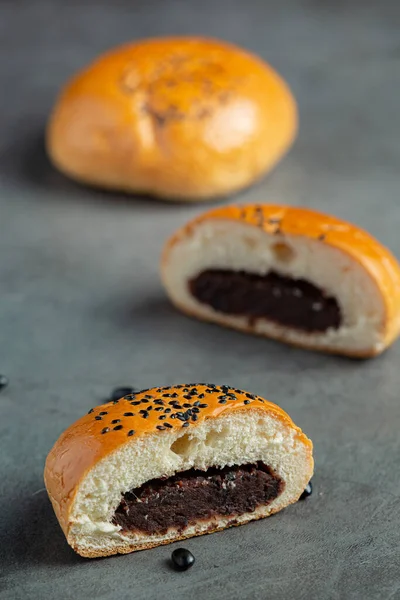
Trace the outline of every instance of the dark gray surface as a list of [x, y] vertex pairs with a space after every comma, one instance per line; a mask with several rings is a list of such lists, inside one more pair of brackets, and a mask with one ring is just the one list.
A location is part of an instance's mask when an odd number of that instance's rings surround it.
[[[166, 302], [158, 277], [158, 259], [163, 240], [179, 225], [203, 209], [120, 198], [77, 187], [50, 169], [43, 155], [41, 131], [57, 90], [67, 77], [101, 51], [126, 40], [157, 34], [202, 33], [232, 40], [263, 55], [288, 79], [300, 104], [301, 132], [293, 151], [263, 183], [241, 195], [240, 201], [262, 200], [314, 206], [365, 226], [400, 256], [399, 145], [400, 63], [399, 2], [238, 1], [182, 1], [113, 2], [92, 0], [83, 2], [1, 2], [0, 7], [0, 83], [0, 145], [2, 164], [0, 206], [0, 371], [8, 375], [12, 384], [0, 394], [0, 577], [0, 600], [34, 598], [91, 599], [236, 598], [261, 599], [399, 599], [400, 460], [400, 345], [371, 362], [357, 362], [309, 353], [192, 321], [176, 313]], [[197, 557], [192, 571], [177, 575], [166, 563], [173, 546], [122, 557], [90, 561], [78, 558], [67, 546], [43, 489], [42, 470], [46, 454], [62, 430], [92, 406], [102, 401], [114, 385], [134, 384], [140, 387], [192, 380], [224, 382], [264, 395], [282, 405], [314, 441], [316, 465], [313, 496], [270, 519], [185, 543]]]

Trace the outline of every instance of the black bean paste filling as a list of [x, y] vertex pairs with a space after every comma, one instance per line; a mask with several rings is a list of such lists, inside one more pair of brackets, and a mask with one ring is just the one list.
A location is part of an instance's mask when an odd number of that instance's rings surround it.
[[148, 534], [165, 534], [170, 527], [182, 530], [200, 520], [208, 520], [214, 517], [236, 517], [245, 513], [253, 512], [260, 505], [268, 505], [283, 492], [285, 485], [282, 479], [270, 468], [261, 462], [254, 464], [219, 468], [211, 467], [205, 471], [190, 469], [168, 478], [151, 480], [143, 485], [124, 494], [121, 502], [116, 511], [112, 522], [122, 527], [124, 531], [139, 531]]
[[325, 295], [325, 292], [304, 279], [295, 279], [281, 275], [276, 272], [272, 271], [263, 276], [241, 271], [209, 269], [202, 272], [197, 276], [189, 281], [189, 288], [191, 293], [199, 302], [209, 305], [218, 312], [238, 316], [248, 316], [250, 325], [254, 325], [257, 319], [263, 318], [290, 327], [309, 332], [323, 332], [331, 328], [338, 329], [341, 324], [341, 313], [336, 298]]

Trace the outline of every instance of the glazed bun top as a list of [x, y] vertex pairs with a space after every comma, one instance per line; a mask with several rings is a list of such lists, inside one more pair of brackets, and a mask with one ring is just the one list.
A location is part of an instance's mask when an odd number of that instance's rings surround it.
[[247, 185], [268, 170], [282, 155], [293, 141], [297, 128], [297, 113], [294, 99], [285, 83], [273, 69], [259, 58], [231, 44], [209, 39], [190, 37], [146, 39], [117, 48], [100, 57], [77, 75], [64, 87], [53, 111], [48, 127], [47, 144], [50, 156], [57, 167], [70, 176], [93, 185], [129, 191], [139, 191], [167, 198], [197, 199], [226, 194]]

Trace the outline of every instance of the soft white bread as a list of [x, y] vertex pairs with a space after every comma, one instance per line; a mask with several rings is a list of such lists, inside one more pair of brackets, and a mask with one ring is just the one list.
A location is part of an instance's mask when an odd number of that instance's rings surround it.
[[287, 85], [272, 68], [257, 57], [233, 45], [215, 40], [191, 37], [142, 40], [113, 50], [100, 57], [70, 80], [63, 88], [51, 114], [47, 130], [47, 147], [50, 159], [57, 168], [70, 177], [87, 184], [127, 192], [143, 193], [166, 199], [179, 199], [183, 201], [205, 200], [211, 197], [227, 195], [249, 185], [269, 171], [290, 147], [297, 132], [297, 113], [295, 101]]
[[[268, 205], [250, 205], [245, 207], [230, 206], [210, 211], [195, 219], [177, 232], [166, 244], [162, 260], [162, 279], [169, 297], [176, 306], [190, 315], [245, 331], [263, 335], [303, 347], [361, 357], [368, 357], [378, 354], [388, 347], [400, 332], [400, 266], [390, 252], [365, 231], [338, 219], [307, 209]], [[224, 275], [233, 273], [242, 280], [243, 274], [264, 277], [274, 274], [284, 278], [283, 287], [289, 286], [289, 291], [270, 284], [269, 293], [276, 295], [273, 318], [266, 308], [264, 313], [240, 312], [237, 308], [219, 309], [216, 300], [227, 305], [241, 292], [232, 285], [224, 290], [214, 280], [203, 283], [203, 296], [215, 295], [211, 302], [193, 292], [192, 282], [203, 273], [217, 273], [222, 270]], [[327, 327], [313, 326], [315, 321], [324, 317], [322, 310], [325, 303], [337, 311], [332, 322], [327, 321]], [[302, 289], [304, 282], [311, 284], [320, 292], [321, 298], [311, 300], [304, 310], [305, 294]], [[299, 309], [309, 313], [298, 324], [294, 317]], [[286, 301], [286, 321], [276, 317]], [[257, 285], [263, 285], [262, 280], [257, 278]], [[243, 290], [242, 300], [248, 292]]]
[[[56, 514], [69, 544], [82, 556], [93, 557], [131, 552], [214, 531], [267, 516], [298, 500], [313, 473], [312, 443], [279, 407], [257, 396], [224, 386], [192, 384], [147, 390], [112, 403], [96, 407], [62, 434], [47, 458], [45, 470], [45, 484]], [[126, 531], [112, 521], [123, 494], [155, 479], [166, 478], [193, 468], [205, 471], [210, 467], [255, 464], [258, 460], [267, 465], [283, 483], [283, 490], [272, 502], [257, 506], [253, 511], [237, 515], [214, 516], [189, 522], [185, 528], [170, 527], [166, 533], [150, 535], [138, 530]]]

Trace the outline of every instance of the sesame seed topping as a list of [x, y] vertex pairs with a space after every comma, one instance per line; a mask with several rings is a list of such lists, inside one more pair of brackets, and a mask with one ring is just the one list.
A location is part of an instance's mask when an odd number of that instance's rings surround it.
[[179, 395], [175, 392], [170, 395], [172, 398], [177, 398], [178, 396]]
[[147, 411], [143, 411], [142, 416], [142, 418], [147, 418], [149, 417], [149, 413]]
[[193, 414], [191, 418], [192, 418], [192, 422], [193, 420], [194, 422], [198, 420], [198, 416], [195, 414]]
[[143, 398], [141, 401], [141, 403], [145, 403], [143, 404], [148, 403], [149, 403], [149, 400], [147, 398]]
[[199, 394], [198, 397], [199, 399], [203, 399], [205, 396], [205, 394], [203, 393]]
[[167, 428], [172, 428], [173, 426], [169, 423], [167, 422], [163, 425]]
[[246, 405], [250, 404], [250, 400], [244, 400], [244, 404]]
[[225, 399], [219, 399], [218, 402], [220, 404], [226, 404], [227, 402], [227, 400]]
[[188, 422], [184, 422], [186, 423], [183, 423], [182, 427], [187, 427], [191, 424]]
[[208, 408], [208, 404], [202, 403], [204, 404], [201, 404], [200, 403], [199, 408]]
[[102, 417], [100, 416], [95, 416], [95, 420], [102, 420]]
[[186, 421], [186, 419], [182, 413], [174, 415], [177, 417], [175, 418], [177, 418], [181, 421]]
[[134, 413], [132, 412], [128, 412], [124, 413], [125, 418], [126, 417], [130, 416], [134, 416]]
[[120, 423], [121, 420], [119, 419], [115, 419], [110, 422], [113, 424]]
[[121, 425], [117, 425], [112, 429], [116, 430], [120, 430], [124, 427]]
[[199, 413], [200, 411], [200, 409], [196, 406], [191, 409], [192, 411], [192, 413]]
[[199, 401], [195, 401], [193, 404], [193, 406], [197, 407], [201, 404], [200, 403]]
[[135, 431], [136, 430], [129, 430], [127, 434], [129, 436], [130, 436], [134, 435]]
[[92, 407], [88, 412], [87, 414], [90, 414], [94, 412], [94, 410]]
[[191, 395], [187, 394], [183, 396], [185, 399], [190, 400], [192, 399]]
[[165, 427], [161, 425], [157, 425], [156, 427], [157, 429], [163, 431], [161, 430], [165, 430]]
[[165, 410], [164, 408], [164, 413], [170, 413], [171, 412], [171, 408], [166, 408]]
[[188, 403], [184, 403], [183, 406], [185, 408], [190, 408], [192, 405]]
[[157, 412], [163, 411], [164, 410], [163, 407], [156, 407], [154, 410]]
[[100, 411], [102, 412], [99, 412], [99, 415], [103, 416], [101, 415], [106, 415], [109, 413], [106, 411]]
[[[155, 398], [151, 395], [147, 394], [146, 393], [145, 398], [151, 399]], [[156, 391], [160, 391], [162, 390], [158, 390]]]
[[173, 396], [169, 393], [165, 393], [161, 395], [164, 397], [169, 397]]
[[160, 420], [164, 420], [168, 417], [166, 415], [162, 415], [157, 418]]
[[141, 404], [141, 401], [134, 401], [130, 402], [131, 405], [136, 406]]
[[104, 434], [110, 431], [110, 428], [109, 427], [105, 427], [101, 430], [101, 434]]

